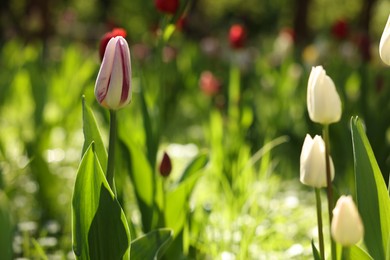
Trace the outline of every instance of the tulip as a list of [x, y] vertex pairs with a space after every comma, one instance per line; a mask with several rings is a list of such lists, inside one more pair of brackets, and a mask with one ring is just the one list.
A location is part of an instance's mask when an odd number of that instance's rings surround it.
[[[326, 173], [325, 150], [325, 144], [321, 136], [316, 135], [313, 140], [307, 133], [302, 149], [300, 159], [300, 180], [303, 184], [317, 188], [326, 187], [327, 185]], [[334, 177], [334, 168], [332, 159], [329, 156], [331, 175], [332, 181]]]
[[332, 123], [339, 121], [341, 117], [341, 102], [334, 83], [330, 77], [326, 73], [322, 66], [318, 66], [312, 68], [308, 82], [307, 95], [307, 106], [309, 115], [312, 121], [326, 125]]
[[164, 152], [162, 160], [160, 164], [159, 171], [161, 176], [166, 177], [168, 177], [170, 174], [172, 169], [172, 165], [171, 160], [169, 156], [166, 152]]
[[99, 53], [101, 60], [103, 59], [106, 47], [110, 39], [117, 36], [121, 36], [125, 38], [127, 34], [125, 30], [121, 28], [114, 28], [112, 31], [105, 33], [100, 41], [99, 52]]
[[243, 47], [245, 43], [246, 39], [246, 31], [244, 27], [238, 24], [234, 24], [236, 25], [231, 26], [229, 33], [229, 38], [230, 46], [234, 49], [239, 49]]
[[385, 64], [390, 65], [390, 14], [382, 35], [381, 38], [379, 48], [379, 53], [382, 60]]
[[332, 26], [331, 30], [332, 34], [336, 39], [341, 40], [346, 39], [348, 35], [349, 31], [349, 29], [347, 21], [344, 19], [339, 19], [341, 20], [337, 20]]
[[116, 110], [125, 106], [131, 102], [132, 95], [131, 90], [131, 72], [130, 51], [126, 40], [120, 36], [111, 38], [107, 45], [104, 56], [95, 85], [95, 97], [102, 106], [112, 110]]
[[208, 96], [215, 96], [220, 91], [221, 85], [220, 81], [216, 78], [212, 72], [208, 71], [203, 71], [201, 74], [199, 82], [199, 86], [203, 93]]
[[160, 11], [164, 13], [171, 14], [175, 14], [179, 6], [179, 1], [177, 0], [155, 0], [155, 7]]
[[357, 209], [353, 201], [351, 196], [344, 196], [344, 195], [339, 198], [333, 211], [333, 219], [331, 225], [331, 230], [332, 236], [334, 240], [344, 246], [351, 246], [355, 244], [363, 238], [364, 230], [361, 218]]

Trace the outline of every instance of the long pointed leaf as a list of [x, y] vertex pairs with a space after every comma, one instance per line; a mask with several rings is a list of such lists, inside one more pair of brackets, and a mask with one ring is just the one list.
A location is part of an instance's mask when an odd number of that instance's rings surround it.
[[172, 231], [168, 229], [157, 229], [159, 230], [154, 230], [143, 236], [132, 241], [131, 244], [132, 251], [131, 252], [131, 259], [149, 260], [160, 259], [164, 252], [172, 241], [173, 236], [172, 235]]
[[84, 139], [85, 139], [82, 150], [83, 155], [93, 141], [94, 143], [95, 151], [97, 155], [102, 168], [105, 171], [107, 167], [107, 151], [104, 145], [96, 120], [90, 107], [86, 104], [84, 96], [82, 100], [83, 108], [83, 127]]
[[350, 248], [349, 256], [351, 260], [357, 259], [362, 260], [371, 260], [373, 259], [369, 254], [359, 247], [355, 245]]
[[120, 131], [119, 135], [120, 139], [123, 145], [121, 147], [128, 156], [128, 160], [130, 167], [129, 173], [133, 184], [136, 197], [141, 214], [143, 230], [146, 233], [152, 230], [153, 213], [153, 188], [156, 184], [153, 184], [153, 176], [154, 172], [151, 168], [148, 160], [141, 149], [133, 142], [128, 138], [123, 137], [123, 135]]
[[6, 196], [4, 192], [0, 190], [0, 251], [3, 258], [1, 259], [13, 259], [12, 240], [13, 242], [13, 224], [11, 218], [10, 209], [10, 205]]
[[78, 260], [79, 259], [129, 259], [130, 251], [130, 235], [125, 215], [108, 184], [105, 177], [97, 157], [93, 150], [93, 142], [83, 156], [77, 175], [72, 201], [73, 229], [73, 249]]
[[375, 259], [385, 259], [385, 251], [387, 249], [390, 231], [390, 200], [386, 185], [365, 132], [363, 125], [360, 119], [356, 117], [351, 119], [351, 127], [353, 147], [357, 197], [357, 203], [365, 228], [365, 232], [364, 241], [371, 256]]

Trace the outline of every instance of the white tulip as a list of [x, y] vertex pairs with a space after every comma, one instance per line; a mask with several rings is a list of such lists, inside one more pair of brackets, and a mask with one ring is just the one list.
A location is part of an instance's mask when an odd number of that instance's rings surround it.
[[[310, 135], [307, 134], [303, 145], [301, 154], [300, 159], [300, 180], [303, 184], [314, 187], [319, 188], [327, 186], [326, 172], [325, 149], [325, 144], [321, 136], [316, 135], [313, 140]], [[334, 177], [334, 168], [333, 161], [329, 155], [330, 165], [331, 177], [332, 181]]]
[[390, 65], [390, 14], [389, 17], [380, 40], [379, 49], [379, 53], [382, 60], [385, 64]]
[[308, 82], [307, 95], [307, 106], [309, 115], [312, 121], [326, 125], [327, 124], [334, 123], [339, 121], [341, 117], [341, 101], [336, 89], [334, 82], [332, 80], [326, 73], [322, 66], [312, 67]]
[[358, 211], [353, 201], [351, 196], [344, 196], [344, 195], [339, 198], [333, 211], [333, 217], [331, 225], [331, 230], [332, 236], [334, 240], [344, 246], [351, 246], [355, 244], [360, 241], [363, 237], [364, 232], [364, 228]]
[[132, 98], [131, 85], [131, 70], [130, 51], [126, 40], [121, 36], [116, 36], [118, 37], [111, 38], [106, 47], [103, 59], [95, 85], [95, 96], [99, 103], [103, 106], [110, 109], [116, 110], [125, 106], [130, 103]]

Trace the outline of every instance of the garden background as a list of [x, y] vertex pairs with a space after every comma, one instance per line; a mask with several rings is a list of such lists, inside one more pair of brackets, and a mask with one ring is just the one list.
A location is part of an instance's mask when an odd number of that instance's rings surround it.
[[[389, 14], [390, 2], [383, 0], [291, 0], [220, 0], [216, 1], [196, 0], [181, 1], [177, 15], [167, 16], [156, 9], [153, 1], [126, 0], [110, 1], [5, 0], [0, 3], [0, 200], [3, 207], [2, 218], [12, 218], [13, 228], [12, 246], [15, 258], [48, 259], [73, 259], [71, 227], [71, 203], [74, 184], [83, 146], [82, 95], [93, 110], [105, 140], [108, 135], [108, 113], [96, 102], [93, 90], [100, 63], [99, 44], [102, 35], [116, 27], [125, 28], [131, 53], [133, 74], [133, 102], [118, 113], [120, 123], [131, 130], [123, 134], [142, 158], [150, 152], [143, 108], [148, 107], [152, 121], [161, 120], [154, 168], [156, 175], [164, 150], [172, 159], [172, 173], [163, 183], [167, 189], [174, 187], [181, 173], [192, 159], [202, 155], [206, 158], [188, 202], [182, 254], [178, 258], [191, 259], [312, 259], [310, 241], [316, 234], [314, 195], [299, 182], [299, 157], [306, 133], [321, 134], [321, 126], [311, 123], [306, 108], [307, 81], [312, 66], [322, 65], [334, 81], [343, 103], [342, 120], [330, 127], [332, 155], [336, 170], [335, 185], [339, 194], [354, 194], [352, 145], [349, 126], [351, 117], [357, 115], [365, 122], [367, 135], [385, 179], [389, 181], [390, 127], [390, 69], [381, 62], [378, 52], [379, 41]], [[132, 226], [132, 238], [144, 233], [136, 196], [137, 190], [132, 179], [127, 159], [118, 162], [117, 180], [121, 202]], [[229, 45], [229, 28], [240, 23], [246, 30], [246, 39], [243, 48], [235, 49]], [[176, 29], [162, 46], [158, 42], [161, 28], [168, 23], [176, 24]], [[218, 87], [216, 91], [208, 91], [201, 79], [205, 71], [210, 72]], [[163, 112], [157, 107], [164, 94]]]

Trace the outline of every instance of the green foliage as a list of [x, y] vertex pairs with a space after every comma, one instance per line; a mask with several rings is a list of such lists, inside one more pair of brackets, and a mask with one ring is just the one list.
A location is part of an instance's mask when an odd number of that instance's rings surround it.
[[128, 259], [130, 252], [130, 235], [126, 218], [119, 203], [115, 197], [107, 182], [92, 143], [85, 153], [81, 162], [76, 179], [72, 202], [73, 230], [73, 248], [77, 259]]
[[1, 229], [0, 236], [0, 250], [2, 257], [2, 259], [9, 260], [9, 259], [13, 259], [12, 242], [13, 235], [14, 229], [13, 222], [11, 218], [10, 209], [10, 205], [6, 196], [4, 192], [0, 189], [0, 231]]
[[349, 250], [349, 256], [351, 260], [355, 259], [364, 260], [370, 260], [374, 259], [369, 254], [359, 247], [355, 245], [356, 246], [352, 246]]
[[362, 218], [365, 229], [364, 241], [371, 256], [375, 259], [388, 259], [389, 255], [386, 256], [390, 235], [390, 198], [382, 175], [367, 137], [365, 133], [365, 129], [361, 120], [357, 117], [351, 119], [351, 127], [354, 155], [357, 200], [358, 208]]
[[107, 151], [105, 147], [94, 115], [90, 107], [86, 103], [84, 96], [82, 103], [83, 109], [83, 124], [84, 142], [82, 150], [83, 155], [89, 147], [92, 142], [94, 142], [94, 146], [96, 154], [98, 158], [102, 168], [105, 171], [107, 168]]
[[313, 239], [311, 242], [312, 249], [313, 255], [313, 256], [315, 260], [321, 260], [320, 254], [314, 243]]
[[136, 239], [131, 242], [131, 253], [130, 258], [135, 260], [139, 259], [146, 260], [156, 260], [161, 258], [165, 251], [172, 241], [172, 231], [168, 229], [159, 229], [150, 232]]

